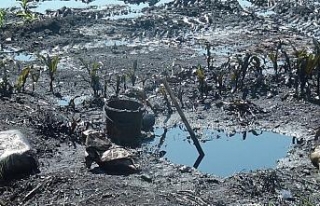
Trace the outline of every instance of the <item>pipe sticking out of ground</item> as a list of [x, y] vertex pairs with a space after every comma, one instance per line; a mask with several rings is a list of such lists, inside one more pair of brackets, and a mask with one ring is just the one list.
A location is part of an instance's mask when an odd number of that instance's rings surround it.
[[[160, 81], [162, 81], [166, 90], [170, 96], [170, 97], [178, 112], [188, 131], [194, 144], [198, 151], [199, 155], [198, 159], [202, 159], [204, 156], [205, 155], [199, 142], [194, 132], [186, 118], [178, 102], [169, 85], [165, 78]], [[195, 164], [194, 167], [197, 167]]]

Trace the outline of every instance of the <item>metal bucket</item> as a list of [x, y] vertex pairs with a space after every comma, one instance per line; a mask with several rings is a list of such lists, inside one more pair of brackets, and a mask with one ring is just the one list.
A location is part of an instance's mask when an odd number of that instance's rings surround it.
[[139, 139], [141, 135], [141, 129], [142, 115], [144, 110], [142, 104], [138, 101], [132, 99], [124, 98], [114, 98], [109, 100], [106, 104], [104, 108], [106, 116], [106, 124], [107, 136], [115, 143], [124, 146], [137, 146], [139, 143]]

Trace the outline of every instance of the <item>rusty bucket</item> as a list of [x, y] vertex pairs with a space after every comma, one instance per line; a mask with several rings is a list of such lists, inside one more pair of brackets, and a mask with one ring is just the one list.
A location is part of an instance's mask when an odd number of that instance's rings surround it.
[[104, 108], [106, 117], [106, 124], [107, 136], [115, 143], [124, 146], [137, 146], [139, 142], [139, 139], [141, 135], [141, 128], [142, 116], [144, 109], [142, 104], [138, 101], [133, 99], [125, 98], [112, 98], [106, 103]]

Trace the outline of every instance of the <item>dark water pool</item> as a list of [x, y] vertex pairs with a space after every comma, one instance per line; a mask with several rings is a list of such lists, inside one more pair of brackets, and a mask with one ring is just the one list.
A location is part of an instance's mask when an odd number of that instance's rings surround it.
[[[205, 156], [198, 167], [199, 171], [221, 176], [229, 176], [238, 172], [248, 172], [252, 170], [271, 168], [275, 167], [277, 160], [286, 156], [288, 150], [292, 144], [292, 138], [282, 135], [270, 132], [247, 132], [244, 137], [244, 133], [239, 133], [232, 136], [227, 136], [225, 133], [213, 130], [203, 130], [201, 137], [201, 145], [205, 153]], [[193, 166], [198, 157], [198, 153], [192, 141], [189, 137], [189, 133], [183, 129], [176, 127], [168, 130], [164, 138], [163, 129], [155, 129], [156, 138], [147, 146], [150, 150], [154, 151], [158, 150], [167, 152], [164, 157], [174, 163]]]

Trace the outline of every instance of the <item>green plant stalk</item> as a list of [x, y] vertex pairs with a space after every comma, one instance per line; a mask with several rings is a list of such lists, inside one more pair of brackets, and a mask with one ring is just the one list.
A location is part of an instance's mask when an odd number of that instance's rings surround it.
[[285, 57], [285, 59], [287, 66], [285, 69], [286, 70], [284, 71], [289, 73], [289, 87], [291, 88], [292, 83], [292, 79], [293, 75], [292, 72], [291, 61], [289, 56], [285, 50], [281, 49], [281, 51]]
[[280, 39], [275, 49], [275, 54], [271, 53], [268, 55], [271, 60], [273, 64], [273, 66], [275, 73], [275, 78], [277, 83], [278, 81], [278, 62], [279, 54], [279, 50], [281, 50], [283, 43]]
[[49, 59], [49, 63], [48, 65], [49, 69], [50, 83], [50, 91], [53, 92], [53, 82], [55, 79], [55, 75], [57, 70], [57, 66], [59, 61], [59, 57], [58, 56], [54, 56], [56, 57], [53, 57], [53, 59]]
[[[308, 90], [310, 88], [306, 88], [309, 79], [312, 79], [312, 73], [313, 75], [315, 69], [319, 63], [320, 57], [320, 55], [310, 54], [308, 54], [306, 50], [301, 50], [299, 51], [295, 50], [296, 61], [295, 65], [297, 68], [297, 78], [295, 83], [297, 95], [298, 93], [298, 87], [300, 82], [300, 95], [305, 96], [305, 94], [309, 95]], [[308, 91], [305, 93], [306, 89]]]
[[98, 73], [98, 72], [100, 68], [100, 67], [99, 63], [95, 62], [96, 63], [93, 63], [91, 71], [89, 68], [88, 71], [89, 72], [91, 79], [91, 86], [94, 92], [94, 96], [97, 97], [99, 96], [100, 84], [100, 79]]
[[248, 68], [250, 63], [250, 59], [252, 55], [248, 53], [247, 52], [243, 60], [240, 68], [242, 69], [240, 70], [242, 75], [242, 77], [240, 83], [241, 83], [240, 88], [243, 88], [245, 77], [247, 73]]
[[19, 76], [15, 85], [16, 89], [20, 92], [22, 91], [20, 90], [25, 91], [25, 86], [24, 88], [27, 79], [30, 73], [31, 68], [32, 70], [32, 65], [31, 67], [27, 67], [22, 70]]
[[27, 22], [34, 20], [36, 17], [34, 13], [33, 14], [29, 7], [29, 3], [28, 0], [21, 0], [20, 3], [20, 5], [22, 9], [22, 11], [18, 12], [17, 15], [21, 17]]
[[198, 65], [198, 69], [197, 67], [196, 73], [199, 85], [198, 86], [199, 92], [200, 90], [200, 94], [202, 97], [204, 93], [207, 93], [206, 88], [205, 73], [204, 69], [200, 66], [202, 65]]
[[30, 73], [31, 73], [32, 83], [32, 92], [36, 91], [35, 90], [35, 85], [38, 81], [40, 77], [41, 69], [41, 68], [38, 70], [32, 69]]
[[0, 95], [5, 96], [10, 96], [13, 92], [13, 87], [10, 83], [7, 76], [7, 72], [4, 61], [2, 61], [4, 60], [0, 61], [0, 68], [4, 69], [3, 70], [3, 77], [1, 82], [0, 80]]
[[173, 112], [173, 110], [171, 106], [170, 102], [168, 98], [167, 93], [164, 86], [162, 84], [159, 89], [159, 91], [163, 96], [167, 106], [168, 110], [168, 114], [172, 114]]
[[287, 67], [285, 72], [288, 72], [288, 70], [291, 74], [292, 72], [291, 63], [290, 58], [286, 51], [282, 49], [281, 50], [281, 51], [285, 57], [285, 62], [286, 60]]
[[48, 71], [50, 79], [49, 85], [50, 87], [50, 92], [54, 93], [53, 86], [53, 82], [54, 82], [57, 70], [57, 67], [60, 60], [60, 58], [59, 56], [55, 56], [51, 57], [48, 55], [44, 56], [42, 55], [38, 55], [38, 56], [43, 63], [44, 63], [47, 68], [48, 66]]
[[317, 90], [316, 93], [317, 91], [317, 96], [320, 97], [320, 67], [319, 62], [316, 68], [317, 74], [317, 81], [316, 79], [317, 83]]
[[125, 90], [127, 89], [126, 82], [126, 75], [123, 75], [121, 79], [122, 79], [124, 91]]
[[0, 10], [0, 26], [1, 28], [4, 24], [5, 16], [6, 14], [5, 10], [1, 9]]
[[[87, 62], [85, 62], [81, 57], [80, 60], [84, 67], [87, 71], [90, 77], [90, 80], [87, 80], [87, 79], [83, 77], [84, 81], [88, 82], [90, 85], [93, 91], [95, 97], [97, 97], [99, 96], [99, 92], [101, 87], [99, 73], [100, 67], [101, 67], [99, 63], [95, 62], [91, 65]], [[106, 88], [106, 83], [105, 86]]]
[[236, 92], [238, 89], [238, 85], [240, 73], [240, 72], [241, 71], [236, 68], [235, 67], [232, 75], [232, 79], [234, 82], [234, 88], [233, 92]]
[[23, 11], [28, 11], [28, 7], [29, 9], [28, 4], [28, 0], [21, 0], [20, 2], [21, 8], [22, 6]]
[[221, 70], [220, 73], [218, 75], [218, 90], [220, 97], [222, 94], [223, 82], [224, 74]]

